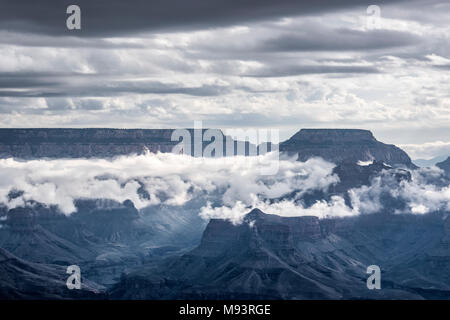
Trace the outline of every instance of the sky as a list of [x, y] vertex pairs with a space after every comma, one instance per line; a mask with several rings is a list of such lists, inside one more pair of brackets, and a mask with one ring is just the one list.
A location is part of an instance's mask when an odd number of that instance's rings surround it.
[[[226, 128], [277, 128], [283, 141], [301, 128], [358, 128], [371, 130], [380, 141], [399, 145], [407, 151], [413, 159], [450, 155], [450, 3], [444, 0], [412, 1], [391, 0], [387, 1], [336, 0], [298, 1], [287, 0], [271, 1], [166, 0], [157, 1], [81, 0], [77, 1], [23, 0], [0, 0], [0, 127], [77, 127], [166, 128], [193, 127], [194, 121], [203, 121], [203, 127]], [[81, 30], [67, 30], [67, 6], [77, 4], [81, 10]], [[368, 8], [376, 4], [380, 10], [378, 20]]]

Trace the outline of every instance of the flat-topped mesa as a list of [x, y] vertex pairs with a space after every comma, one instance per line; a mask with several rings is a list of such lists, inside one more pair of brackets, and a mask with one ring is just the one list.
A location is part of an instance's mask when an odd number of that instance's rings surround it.
[[[174, 146], [185, 139], [181, 137], [176, 141], [171, 140], [174, 129], [117, 129], [99, 128], [77, 129], [43, 129], [0, 129], [0, 158], [14, 157], [23, 159], [44, 158], [107, 158], [121, 155], [142, 154], [148, 151], [153, 152], [171, 152]], [[299, 160], [304, 161], [312, 157], [320, 157], [337, 164], [343, 161], [349, 161], [353, 162], [375, 160], [394, 166], [403, 166], [414, 168], [410, 158], [404, 151], [393, 145], [387, 145], [376, 140], [370, 131], [354, 129], [302, 129], [289, 139], [281, 143], [279, 149], [282, 151], [299, 155]], [[231, 155], [242, 149], [238, 145], [244, 147], [245, 155], [249, 154], [250, 142], [240, 141], [234, 141], [234, 150], [225, 150], [230, 138], [222, 133], [224, 140], [223, 146], [224, 150], [223, 155]], [[200, 147], [197, 140], [194, 141], [195, 133], [202, 135], [199, 131], [192, 129], [187, 129], [191, 136], [191, 155], [209, 145], [212, 141], [200, 141]], [[182, 152], [189, 154], [189, 149]], [[220, 133], [220, 129], [212, 129]]]
[[204, 232], [200, 245], [197, 250], [203, 255], [214, 255], [218, 252], [230, 250], [242, 249], [256, 246], [261, 247], [266, 247], [272, 250], [291, 250], [300, 241], [314, 241], [328, 235], [323, 229], [319, 219], [315, 216], [285, 217], [264, 213], [258, 209], [254, 209], [245, 216], [242, 224], [234, 225], [229, 220], [215, 219], [211, 219]]
[[100, 142], [105, 143], [126, 143], [140, 141], [140, 142], [151, 141], [166, 141], [170, 139], [173, 129], [123, 129], [101, 128], [83, 128], [79, 129], [73, 128], [46, 128], [12, 129], [4, 128], [0, 130], [0, 143], [4, 144], [27, 143], [59, 143], [63, 142], [74, 143]]
[[[312, 240], [320, 238], [322, 236], [318, 217], [312, 216], [284, 217], [272, 214], [267, 214], [256, 208], [245, 216], [244, 221], [258, 228], [260, 233], [263, 238], [271, 234], [272, 231], [278, 232], [279, 230], [285, 231], [292, 235], [294, 241], [301, 240]], [[280, 226], [285, 227], [280, 229]]]
[[[184, 141], [185, 136], [179, 137], [176, 133], [172, 142], [172, 135], [176, 129], [119, 129], [101, 128], [69, 129], [57, 128], [38, 128], [36, 129], [0, 129], [0, 158], [14, 157], [24, 159], [47, 158], [108, 158], [123, 155], [142, 154], [148, 151], [153, 153], [160, 152], [171, 152], [176, 145]], [[203, 141], [201, 138], [207, 129], [190, 129], [180, 129], [187, 130], [191, 138], [191, 150], [183, 150], [183, 152], [192, 155], [199, 150], [201, 152], [212, 141]], [[245, 154], [249, 154], [249, 141], [234, 141], [234, 155], [243, 147]], [[212, 129], [211, 131], [218, 135], [222, 134], [224, 141], [223, 146], [224, 150], [223, 154], [231, 155], [231, 151], [225, 149], [231, 137], [224, 135], [220, 129]], [[197, 135], [200, 137], [199, 141], [194, 140]], [[179, 131], [182, 136], [186, 131]]]
[[10, 157], [14, 157], [27, 159], [32, 158], [73, 158], [96, 157], [111, 157], [119, 155], [136, 154], [141, 154], [148, 150], [152, 152], [170, 152], [177, 142], [171, 141], [171, 136], [173, 129], [115, 129], [99, 128], [77, 129], [43, 128], [41, 129], [0, 129], [0, 158]]
[[320, 157], [328, 161], [339, 163], [347, 161], [352, 162], [376, 160], [394, 166], [404, 166], [410, 168], [415, 167], [410, 158], [404, 151], [394, 145], [385, 144], [376, 140], [372, 133], [368, 130], [354, 129], [302, 129], [289, 139], [280, 144], [280, 151], [286, 152], [292, 154], [298, 154], [299, 161], [305, 161], [312, 157]]
[[344, 144], [356, 142], [373, 143], [377, 142], [373, 135], [371, 131], [362, 129], [301, 129], [288, 140], [294, 140], [294, 141], [303, 143], [308, 144]]

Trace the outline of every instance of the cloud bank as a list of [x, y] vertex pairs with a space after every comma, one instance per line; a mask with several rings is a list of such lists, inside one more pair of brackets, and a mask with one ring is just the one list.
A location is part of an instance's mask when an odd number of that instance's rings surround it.
[[[275, 199], [295, 191], [300, 194], [314, 190], [326, 190], [329, 186], [338, 182], [338, 177], [332, 174], [333, 164], [320, 159], [311, 159], [305, 162], [298, 162], [291, 159], [280, 160], [278, 164], [278, 175], [261, 175], [261, 167], [279, 160], [274, 154], [254, 157], [206, 158], [196, 158], [168, 153], [148, 154], [143, 155], [120, 157], [111, 160], [101, 159], [40, 160], [22, 161], [11, 159], [0, 160], [0, 202], [11, 208], [25, 205], [27, 201], [33, 200], [48, 205], [55, 205], [65, 214], [70, 214], [76, 211], [74, 201], [78, 199], [107, 199], [121, 202], [130, 199], [139, 210], [150, 205], [164, 204], [174, 206], [181, 206], [193, 198], [207, 195], [217, 198], [220, 204], [231, 206], [239, 201], [250, 206], [254, 201], [254, 197], [266, 199]], [[23, 191], [19, 196], [11, 197], [13, 191]]]
[[[0, 159], [0, 203], [10, 208], [29, 205], [31, 200], [56, 207], [63, 213], [69, 215], [77, 210], [74, 202], [79, 199], [105, 199], [120, 202], [130, 199], [139, 210], [150, 206], [161, 205], [180, 209], [192, 200], [199, 200], [198, 213], [204, 219], [217, 218], [228, 219], [234, 223], [240, 223], [245, 215], [253, 208], [258, 208], [268, 213], [289, 216], [344, 217], [378, 212], [423, 214], [438, 211], [450, 211], [450, 185], [439, 168], [425, 168], [413, 171], [411, 180], [400, 181], [387, 170], [373, 179], [370, 185], [348, 190], [348, 200], [342, 195], [319, 197], [310, 205], [306, 206], [302, 200], [304, 196], [320, 191], [327, 193], [329, 187], [339, 183], [339, 177], [332, 172], [335, 165], [317, 157], [301, 163], [293, 158], [278, 159], [274, 154], [253, 157], [199, 158], [168, 153], [125, 156], [112, 159], [70, 159], [18, 161], [14, 159]], [[261, 175], [261, 166], [278, 160], [279, 172], [275, 175]]]
[[301, 201], [284, 199], [280, 201], [270, 201], [254, 196], [250, 206], [240, 200], [231, 206], [213, 206], [209, 203], [201, 209], [200, 215], [205, 219], [216, 218], [226, 218], [236, 224], [241, 223], [243, 218], [251, 208], [259, 208], [264, 212], [288, 217], [297, 216], [315, 216], [322, 218], [347, 217], [362, 214], [370, 214], [380, 212], [395, 214], [403, 214], [407, 213], [420, 214], [442, 211], [450, 211], [450, 184], [444, 177], [443, 171], [435, 167], [433, 168], [424, 168], [413, 171], [411, 181], [405, 180], [399, 182], [396, 177], [386, 171], [373, 179], [370, 185], [348, 190], [349, 205], [342, 196], [334, 195], [328, 200], [318, 200], [311, 206], [305, 207]]

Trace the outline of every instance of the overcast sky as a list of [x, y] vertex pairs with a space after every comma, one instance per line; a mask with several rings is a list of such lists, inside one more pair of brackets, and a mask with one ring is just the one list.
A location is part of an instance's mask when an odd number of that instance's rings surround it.
[[[425, 158], [450, 153], [450, 2], [442, 0], [414, 1], [368, 1], [354, 0], [276, 1], [170, 0], [148, 1], [99, 0], [61, 1], [0, 0], [0, 127], [88, 127], [157, 128], [192, 127], [194, 120], [202, 120], [205, 127], [268, 127], [281, 129], [281, 138], [286, 138], [301, 128], [362, 128], [372, 130], [379, 140], [404, 146], [413, 158]], [[81, 9], [81, 30], [67, 30], [66, 25], [66, 7], [77, 3]], [[369, 27], [366, 9], [370, 5], [379, 5], [381, 16], [376, 29]]]

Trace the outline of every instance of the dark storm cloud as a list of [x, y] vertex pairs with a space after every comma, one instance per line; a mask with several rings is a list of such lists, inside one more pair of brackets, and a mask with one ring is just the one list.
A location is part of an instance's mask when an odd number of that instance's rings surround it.
[[[275, 0], [229, 0], [225, 1], [219, 0], [154, 0], [150, 1], [142, 0], [125, 1], [121, 0], [80, 0], [76, 1], [68, 0], [55, 1], [51, 0], [0, 0], [0, 29], [57, 35], [69, 34], [78, 34], [86, 36], [117, 36], [125, 34], [151, 30], [162, 30], [213, 27], [287, 16], [334, 12], [338, 10], [359, 6], [364, 10], [370, 3], [364, 0]], [[70, 31], [66, 29], [66, 8], [74, 3], [81, 7], [82, 17], [82, 31]], [[379, 0], [376, 4], [381, 5], [404, 1], [405, 0]]]
[[140, 81], [118, 80], [110, 80], [100, 76], [79, 74], [25, 73], [0, 73], [0, 97], [107, 97], [125, 94], [181, 94], [195, 96], [217, 96], [227, 93], [230, 89], [226, 86], [213, 85], [185, 86], [173, 83], [165, 83], [157, 81]]
[[[194, 59], [218, 60], [222, 62], [211, 66], [212, 71], [220, 73], [228, 73], [233, 72], [233, 65], [229, 63], [229, 59], [259, 61], [264, 64], [271, 64], [271, 60], [292, 56], [291, 53], [306, 53], [298, 57], [311, 58], [306, 55], [310, 52], [330, 52], [330, 57], [325, 59], [317, 57], [316, 61], [326, 64], [326, 61], [321, 60], [337, 61], [339, 59], [333, 57], [333, 52], [347, 52], [356, 51], [361, 53], [360, 58], [373, 57], [375, 61], [386, 55], [406, 54], [406, 52], [413, 56], [418, 56], [417, 52], [410, 50], [426, 43], [427, 39], [410, 32], [390, 30], [357, 30], [335, 27], [315, 21], [306, 21], [302, 19], [301, 23], [280, 27], [272, 27], [267, 25], [256, 31], [250, 36], [241, 41], [236, 40], [232, 37], [226, 38], [216, 42], [200, 40], [191, 42], [189, 47], [184, 51], [185, 58]], [[355, 58], [348, 58], [346, 62], [342, 58], [340, 63], [356, 63]], [[423, 57], [423, 51], [418, 54]]]
[[299, 30], [295, 33], [286, 34], [267, 40], [260, 45], [258, 49], [264, 51], [339, 51], [384, 49], [407, 46], [419, 43], [421, 38], [410, 33], [388, 30], [382, 30], [364, 31], [345, 29], [324, 29], [320, 30], [320, 26], [305, 31]]
[[40, 77], [32, 76], [31, 78], [29, 73], [0, 73], [0, 89], [10, 89], [14, 88], [14, 89], [18, 88], [23, 89], [40, 87], [45, 86], [54, 86], [58, 85], [58, 82], [53, 80], [47, 79], [43, 79]]
[[302, 65], [300, 66], [275, 66], [263, 68], [256, 72], [244, 75], [248, 77], [263, 77], [267, 78], [272, 77], [285, 77], [312, 74], [371, 74], [380, 72], [377, 68], [370, 66], [342, 66], [320, 65], [316, 66], [308, 65]]

